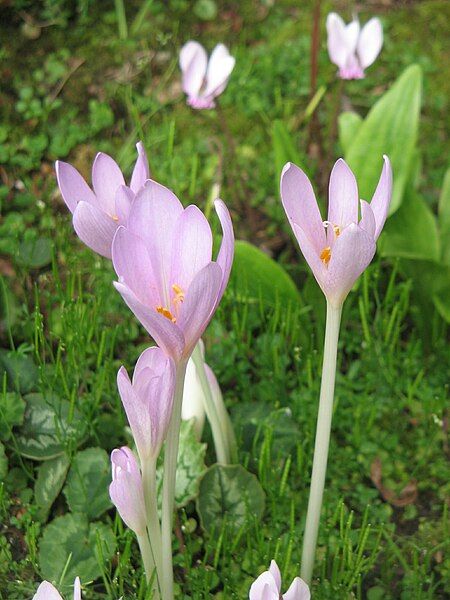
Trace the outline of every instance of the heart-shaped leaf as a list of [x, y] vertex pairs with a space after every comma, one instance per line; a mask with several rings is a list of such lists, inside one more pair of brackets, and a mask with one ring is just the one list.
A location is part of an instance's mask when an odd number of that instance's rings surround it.
[[34, 488], [35, 500], [39, 510], [38, 515], [39, 520], [44, 522], [47, 520], [50, 509], [53, 503], [59, 494], [61, 490], [66, 477], [70, 462], [66, 455], [62, 455], [44, 462], [38, 467], [37, 472], [38, 473]]

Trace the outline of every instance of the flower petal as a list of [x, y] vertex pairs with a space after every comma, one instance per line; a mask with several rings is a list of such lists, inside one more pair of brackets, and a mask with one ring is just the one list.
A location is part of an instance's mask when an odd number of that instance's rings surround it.
[[39, 586], [32, 600], [62, 600], [62, 597], [53, 585], [47, 581], [43, 581]]
[[320, 213], [311, 183], [305, 173], [293, 163], [287, 163], [283, 169], [281, 177], [280, 189], [282, 202], [287, 216], [292, 228], [295, 224], [300, 227], [307, 236], [318, 256], [326, 244], [326, 237], [322, 219]]
[[58, 185], [62, 196], [66, 204], [71, 212], [74, 212], [78, 202], [83, 201], [96, 205], [97, 203], [96, 197], [78, 170], [68, 163], [61, 161], [56, 161], [55, 167]]
[[300, 578], [296, 577], [293, 581], [287, 592], [282, 596], [283, 600], [310, 600], [311, 597], [309, 588], [307, 584]]
[[119, 186], [125, 185], [125, 181], [122, 173], [116, 162], [107, 154], [100, 152], [95, 158], [92, 170], [92, 180], [93, 188], [98, 200], [99, 206], [104, 212], [108, 213], [111, 217], [115, 216], [115, 203], [114, 205], [116, 191]]
[[180, 286], [183, 290], [187, 290], [195, 275], [212, 260], [212, 246], [213, 242], [211, 228], [206, 218], [196, 205], [190, 205], [178, 217], [173, 236], [172, 259], [172, 263], [170, 281]]
[[278, 566], [276, 562], [277, 561], [272, 560], [269, 567], [269, 571], [272, 575], [274, 579], [279, 593], [281, 592], [281, 574]]
[[265, 571], [255, 580], [251, 586], [249, 593], [249, 600], [279, 600], [279, 591], [275, 580], [273, 576], [269, 571]]
[[182, 409], [182, 419], [187, 421], [195, 418], [194, 430], [199, 441], [202, 435], [206, 416], [204, 404], [205, 403], [203, 389], [199, 379], [195, 365], [191, 357], [187, 364], [185, 380], [183, 392]]
[[[327, 271], [325, 266], [315, 248], [309, 238], [303, 230], [302, 228], [295, 224], [293, 224], [293, 230], [296, 238], [299, 244], [301, 252], [311, 269], [319, 285], [323, 289]], [[321, 251], [325, 248], [325, 244]]]
[[143, 326], [167, 355], [172, 357], [177, 361], [181, 356], [185, 346], [185, 342], [183, 334], [179, 327], [171, 321], [142, 303], [138, 299], [131, 289], [121, 282], [114, 282], [114, 285], [122, 296], [125, 302], [132, 311]]
[[380, 53], [383, 43], [383, 31], [381, 23], [378, 18], [372, 18], [364, 26], [359, 37], [357, 47], [357, 51], [362, 69], [366, 68], [372, 64]]
[[392, 195], [392, 190], [393, 180], [391, 163], [389, 159], [385, 154], [384, 158], [384, 164], [380, 178], [370, 204], [372, 210], [376, 221], [375, 240], [377, 240], [382, 230], [387, 217]]
[[79, 238], [90, 248], [99, 254], [107, 258], [111, 258], [111, 246], [117, 227], [117, 223], [106, 214], [93, 205], [84, 201], [78, 203], [73, 215], [73, 226]]
[[74, 583], [74, 591], [73, 600], [81, 600], [81, 587], [80, 578], [78, 577], [76, 577]]
[[146, 181], [150, 178], [150, 174], [147, 156], [143, 143], [141, 141], [136, 144], [138, 155], [138, 157], [134, 167], [130, 183], [130, 187], [132, 191], [136, 194], [144, 185]]
[[[329, 197], [328, 220], [332, 225], [336, 225], [342, 228], [352, 223], [358, 223], [358, 200], [359, 200], [357, 183], [353, 173], [347, 164], [343, 159], [339, 159], [334, 166], [330, 176], [329, 189]], [[331, 234], [334, 239], [334, 232], [331, 226], [328, 229], [328, 241]]]
[[340, 306], [343, 302], [357, 279], [370, 263], [375, 253], [376, 248], [374, 239], [369, 236], [362, 228], [355, 224], [349, 224], [336, 240], [332, 249], [331, 256], [328, 266], [327, 275], [323, 287], [324, 292], [330, 302], [335, 306]]
[[331, 61], [340, 68], [344, 68], [347, 62], [348, 58], [352, 52], [348, 45], [346, 27], [344, 22], [338, 14], [333, 12], [328, 14], [326, 22], [327, 34], [327, 44], [329, 56]]
[[115, 214], [118, 219], [118, 223], [121, 225], [127, 225], [128, 216], [131, 206], [132, 202], [134, 201], [135, 195], [133, 191], [129, 187], [125, 186], [119, 186], [116, 192], [115, 197]]
[[151, 425], [149, 412], [146, 405], [133, 388], [126, 369], [122, 366], [119, 370], [117, 376], [117, 385], [121, 399], [133, 436], [141, 461], [148, 457], [151, 453], [154, 440], [151, 434]]
[[225, 204], [222, 200], [218, 199], [214, 203], [215, 209], [221, 224], [222, 230], [222, 239], [216, 262], [221, 267], [222, 273], [222, 280], [217, 300], [217, 305], [220, 301], [228, 283], [233, 262], [234, 254], [234, 232], [230, 214]]
[[146, 530], [146, 515], [141, 476], [136, 459], [129, 448], [123, 447], [112, 451], [111, 459], [113, 474], [113, 480], [109, 487], [109, 492], [111, 500], [116, 507], [122, 519], [128, 527], [138, 534], [143, 534]]
[[235, 65], [235, 58], [231, 56], [226, 46], [222, 44], [217, 44], [210, 57], [206, 74], [206, 82], [205, 89], [202, 95], [206, 97], [210, 96], [215, 97], [223, 92], [228, 82], [228, 80]]
[[369, 204], [365, 200], [360, 200], [361, 210], [361, 219], [358, 225], [372, 238], [374, 238], [376, 226], [375, 219], [373, 212]]
[[152, 346], [143, 351], [140, 355], [136, 363], [133, 375], [133, 385], [137, 384], [140, 374], [143, 370], [148, 369], [153, 372], [153, 376], [160, 376], [167, 367], [168, 360], [170, 360], [161, 349], [156, 346]]
[[219, 265], [215, 262], [211, 262], [196, 275], [186, 293], [185, 300], [180, 311], [180, 316], [177, 323], [183, 332], [186, 343], [186, 347], [184, 352], [184, 356], [189, 356], [208, 324], [217, 305], [217, 298], [220, 290], [222, 278], [222, 271]]
[[123, 227], [119, 227], [114, 238], [112, 246], [112, 259], [114, 268], [118, 276], [120, 281], [130, 288], [141, 303], [147, 306], [149, 311], [154, 310], [162, 301], [160, 297], [158, 288], [156, 286], [151, 263], [146, 246], [142, 239], [133, 233], [127, 228]]
[[207, 70], [207, 55], [202, 45], [195, 41], [189, 41], [181, 48], [179, 61], [182, 74], [182, 83], [183, 91], [189, 96], [197, 96], [202, 86]]
[[345, 26], [345, 36], [348, 49], [349, 53], [354, 54], [356, 50], [357, 45], [360, 32], [360, 25], [358, 20], [355, 19]]

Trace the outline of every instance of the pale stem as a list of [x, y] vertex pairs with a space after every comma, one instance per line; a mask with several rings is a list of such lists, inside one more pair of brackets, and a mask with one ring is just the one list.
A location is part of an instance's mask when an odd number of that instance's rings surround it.
[[230, 455], [228, 435], [228, 427], [230, 426], [224, 418], [223, 412], [227, 413], [224, 406], [222, 411], [216, 404], [208, 379], [201, 350], [200, 343], [197, 344], [192, 354], [192, 358], [199, 378], [203, 393], [205, 411], [211, 427], [217, 459], [219, 463], [226, 465], [230, 463]]
[[301, 565], [301, 577], [310, 585], [313, 571], [322, 502], [326, 473], [333, 407], [336, 368], [337, 350], [342, 305], [337, 307], [327, 302], [327, 313], [321, 386], [311, 481], [303, 545]]
[[141, 462], [144, 495], [147, 517], [147, 526], [152, 554], [156, 568], [156, 576], [158, 587], [161, 587], [162, 569], [162, 537], [157, 505], [156, 470], [156, 458], [150, 458]]
[[[146, 531], [143, 535], [136, 534], [137, 538], [146, 576], [147, 583], [149, 583], [155, 570], [155, 565], [151, 548], [147, 533]], [[159, 599], [159, 594], [158, 592], [156, 578], [155, 579], [153, 588], [153, 596], [152, 596], [155, 600]]]
[[167, 436], [164, 454], [164, 467], [162, 501], [162, 563], [163, 569], [162, 584], [163, 600], [173, 600], [173, 575], [172, 542], [173, 515], [175, 496], [175, 488], [179, 439], [181, 419], [181, 411], [185, 376], [187, 360], [183, 360], [178, 363], [176, 371], [176, 382], [174, 394], [173, 410]]

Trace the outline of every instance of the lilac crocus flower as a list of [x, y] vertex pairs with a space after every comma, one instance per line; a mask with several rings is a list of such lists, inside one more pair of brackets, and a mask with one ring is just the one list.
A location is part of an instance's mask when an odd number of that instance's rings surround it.
[[255, 581], [250, 588], [249, 596], [249, 600], [281, 600], [310, 600], [310, 593], [308, 585], [300, 578], [296, 577], [286, 593], [281, 594], [281, 576], [280, 571], [276, 562], [272, 560], [268, 571], [263, 572]]
[[[43, 581], [39, 586], [32, 600], [63, 600], [62, 597], [57, 590], [52, 584], [47, 581]], [[73, 600], [81, 600], [81, 588], [79, 576], [75, 578], [74, 585], [74, 589]]]
[[346, 25], [339, 15], [333, 12], [328, 15], [326, 24], [328, 36], [327, 42], [329, 55], [332, 62], [339, 67], [339, 77], [343, 79], [360, 79], [365, 77], [364, 70], [374, 62], [381, 50], [383, 42], [383, 32], [381, 23], [378, 18], [371, 18], [361, 30], [357, 19]]
[[195, 41], [189, 41], [181, 48], [179, 61], [182, 74], [182, 82], [183, 90], [188, 97], [186, 102], [195, 109], [210, 109], [215, 107], [214, 98], [220, 95], [225, 89], [232, 71], [235, 65], [235, 58], [230, 55], [228, 49], [222, 44], [216, 45], [208, 61], [206, 52], [202, 45]]
[[290, 162], [284, 167], [281, 178], [281, 194], [283, 206], [303, 254], [328, 301], [335, 306], [341, 305], [355, 282], [371, 261], [375, 252], [377, 240], [385, 223], [392, 194], [392, 172], [389, 159], [385, 156], [383, 169], [376, 189], [370, 204], [361, 199], [361, 219], [358, 221], [358, 189], [355, 176], [343, 159], [339, 159], [335, 164], [330, 177], [329, 194], [328, 221], [322, 220], [312, 186], [306, 174], [298, 167]]
[[156, 459], [159, 453], [166, 434], [172, 412], [173, 398], [175, 382], [175, 366], [173, 360], [167, 357], [159, 347], [150, 347], [141, 354], [136, 364], [132, 380], [131, 382], [127, 372], [122, 365], [117, 376], [117, 384], [122, 401], [133, 435], [142, 465], [148, 459]]
[[111, 258], [111, 246], [114, 235], [118, 227], [126, 224], [130, 208], [135, 195], [149, 178], [149, 169], [147, 157], [143, 145], [140, 141], [137, 145], [138, 157], [134, 167], [129, 187], [125, 185], [124, 177], [117, 163], [108, 155], [101, 152], [97, 154], [92, 167], [92, 190], [78, 171], [69, 163], [57, 161], [55, 167], [59, 189], [66, 204], [73, 215], [73, 226], [79, 238], [89, 247], [100, 255]]
[[223, 294], [229, 278], [234, 252], [234, 236], [230, 215], [222, 200], [216, 200], [215, 207], [222, 225], [223, 237], [216, 261], [212, 261], [212, 232], [207, 219], [197, 207], [192, 205], [184, 209], [177, 197], [168, 189], [150, 179], [137, 195], [130, 210], [127, 226], [118, 227], [112, 246], [112, 259], [119, 281], [114, 284], [131, 310], [160, 347], [177, 362], [183, 359], [187, 360], [212, 317]]
[[113, 450], [111, 454], [112, 474], [112, 482], [109, 487], [109, 492], [111, 500], [116, 507], [122, 519], [130, 529], [134, 531], [138, 536], [144, 535], [146, 530], [146, 517], [144, 496], [141, 473], [137, 461], [133, 452], [127, 446], [122, 448]]

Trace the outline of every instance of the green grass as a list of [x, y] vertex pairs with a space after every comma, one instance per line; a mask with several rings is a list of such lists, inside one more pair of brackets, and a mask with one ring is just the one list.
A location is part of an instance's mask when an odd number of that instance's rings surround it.
[[[155, 178], [175, 190], [185, 205], [194, 202], [205, 208], [215, 179], [221, 176], [221, 195], [231, 208], [238, 236], [269, 250], [294, 278], [302, 295], [299, 308], [242, 299], [238, 289], [230, 288], [205, 337], [207, 360], [217, 375], [238, 436], [240, 463], [257, 476], [266, 496], [264, 518], [233, 533], [225, 526], [212, 534], [203, 530], [194, 501], [179, 511], [174, 558], [178, 598], [246, 598], [251, 582], [275, 557], [282, 571], [286, 589], [298, 572], [309, 483], [320, 380], [325, 307], [321, 294], [293, 243], [278, 200], [271, 134], [273, 120], [282, 119], [289, 127], [305, 169], [319, 180], [318, 164], [307, 148], [307, 127], [295, 125], [309, 98], [309, 39], [311, 2], [304, 8], [282, 1], [269, 8], [263, 2], [219, 3], [219, 19], [201, 22], [182, 2], [127, 3], [128, 38], [120, 39], [113, 2], [101, 14], [81, 3], [81, 15], [42, 30], [40, 38], [32, 42], [22, 35], [20, 15], [11, 8], [1, 9], [10, 20], [3, 28], [1, 103], [5, 110], [0, 124], [1, 208], [0, 359], [8, 374], [3, 376], [3, 393], [41, 393], [59, 424], [56, 397], [68, 402], [70, 423], [79, 415], [86, 428], [82, 439], [55, 431], [70, 462], [80, 448], [99, 447], [108, 451], [130, 440], [115, 383], [116, 371], [122, 363], [130, 370], [149, 340], [112, 287], [113, 268], [76, 241], [69, 215], [56, 192], [52, 164], [56, 158], [67, 158], [87, 174], [95, 152], [102, 149], [115, 155], [128, 173], [134, 158], [134, 143], [143, 136]], [[332, 439], [312, 598], [437, 599], [450, 595], [448, 419], [448, 327], [432, 309], [426, 315], [399, 263], [376, 258], [344, 304]], [[382, 12], [387, 44], [365, 80], [345, 87], [345, 96], [363, 115], [408, 64], [419, 61], [424, 70], [424, 101], [420, 135], [423, 163], [421, 190], [434, 210], [443, 176], [444, 102], [449, 90], [448, 66], [445, 70], [444, 44], [449, 13], [445, 2], [426, 1]], [[8, 470], [0, 489], [0, 597], [9, 600], [31, 598], [41, 578], [39, 550], [45, 523], [69, 512], [66, 496], [59, 492], [49, 514], [42, 517], [34, 491], [40, 463], [19, 453], [20, 423], [3, 435]], [[188, 38], [198, 38], [211, 48], [217, 40], [229, 44], [238, 63], [221, 102], [221, 112], [197, 113], [186, 107], [180, 93], [176, 51]], [[112, 560], [100, 561], [102, 575], [84, 590], [85, 599], [149, 598], [134, 538], [111, 508], [98, 519], [112, 528], [118, 542]], [[318, 111], [325, 138], [331, 122], [334, 71], [321, 44], [319, 83], [329, 85]], [[381, 462], [383, 487], [374, 485], [375, 459]], [[207, 464], [215, 462], [210, 435], [206, 430]], [[410, 483], [410, 493], [402, 507], [402, 490]], [[337, 144], [331, 146], [333, 160], [341, 153]], [[134, 19], [148, 3], [147, 17]], [[429, 22], [436, 29], [433, 37], [427, 34]]]

